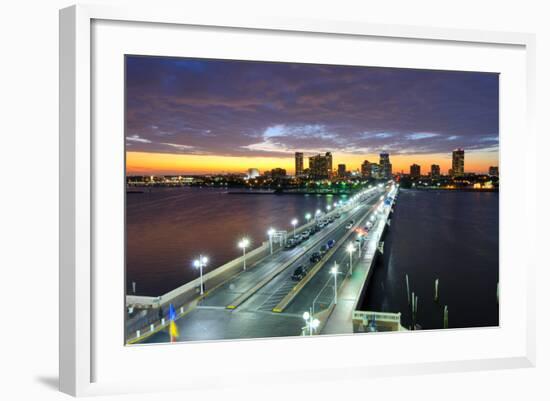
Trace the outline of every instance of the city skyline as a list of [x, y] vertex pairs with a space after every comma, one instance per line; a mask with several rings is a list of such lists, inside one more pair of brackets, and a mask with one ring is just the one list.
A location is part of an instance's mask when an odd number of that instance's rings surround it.
[[294, 152], [303, 152], [305, 157], [332, 151], [335, 166], [345, 163], [348, 170], [360, 169], [364, 159], [377, 164], [380, 153], [389, 152], [394, 172], [408, 171], [411, 164], [417, 163], [428, 169], [431, 164], [438, 164], [443, 172], [452, 167], [451, 151], [460, 147], [466, 151], [465, 172], [487, 173], [489, 166], [498, 166], [498, 74], [320, 65], [127, 56], [126, 158], [128, 174], [192, 174], [243, 173], [253, 166], [261, 171], [282, 168], [293, 174], [295, 170]]
[[[296, 152], [291, 162], [280, 163], [264, 169], [256, 166], [247, 165], [243, 170], [237, 170], [233, 171], [227, 170], [222, 170], [207, 172], [173, 172], [161, 173], [157, 175], [204, 175], [227, 174], [240, 174], [245, 175], [251, 170], [256, 170], [260, 172], [268, 172], [274, 169], [283, 169], [287, 171], [289, 175], [298, 176], [306, 170], [307, 171], [310, 167], [304, 163], [303, 158], [308, 159], [314, 157], [323, 156], [323, 154], [313, 154], [309, 155], [302, 152]], [[461, 150], [464, 158], [464, 150], [459, 148], [452, 151], [451, 155], [448, 160], [441, 163], [432, 163], [424, 160], [421, 164], [414, 162], [404, 168], [397, 170], [394, 169], [392, 175], [401, 174], [409, 175], [410, 167], [414, 165], [423, 166], [429, 171], [422, 175], [433, 175], [432, 172], [435, 166], [437, 169], [437, 176], [441, 175], [441, 171], [453, 171], [453, 156], [457, 150]], [[332, 172], [335, 177], [339, 177], [339, 166], [346, 166], [346, 172], [358, 172], [359, 174], [366, 175], [362, 172], [365, 161], [370, 165], [375, 165], [380, 166], [378, 156], [372, 155], [371, 160], [363, 159], [357, 167], [353, 167], [349, 166], [348, 162], [343, 162], [336, 159], [333, 162]], [[498, 171], [498, 160], [497, 163], [487, 165], [486, 169], [479, 171], [469, 170], [465, 168], [455, 173], [455, 175], [474, 173], [485, 175], [499, 175], [493, 171]], [[301, 169], [300, 173], [296, 174], [296, 168], [297, 164], [296, 155], [301, 155]], [[150, 175], [146, 172], [142, 173], [128, 174], [131, 175]], [[392, 157], [393, 162], [393, 156], [384, 152], [382, 153]], [[449, 169], [444, 168], [448, 163]], [[468, 165], [463, 162], [463, 166]], [[291, 170], [295, 174], [290, 174]]]

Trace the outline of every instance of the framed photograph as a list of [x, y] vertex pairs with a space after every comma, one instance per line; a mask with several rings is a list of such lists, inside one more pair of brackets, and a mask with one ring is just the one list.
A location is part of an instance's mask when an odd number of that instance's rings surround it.
[[534, 36], [526, 34], [375, 25], [357, 22], [318, 21], [248, 17], [241, 20], [137, 8], [117, 9], [101, 6], [73, 6], [60, 12], [60, 338], [60, 388], [71, 395], [191, 389], [208, 386], [268, 385], [273, 375], [284, 381], [323, 380], [330, 377], [364, 378], [373, 376], [534, 366], [534, 322], [533, 245], [517, 235], [532, 230], [536, 215], [529, 194], [534, 178], [528, 172], [535, 139], [532, 130]]

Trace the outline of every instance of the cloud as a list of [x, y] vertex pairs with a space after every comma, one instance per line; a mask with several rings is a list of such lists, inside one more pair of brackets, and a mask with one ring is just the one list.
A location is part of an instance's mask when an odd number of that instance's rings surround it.
[[179, 150], [188, 150], [195, 149], [195, 147], [193, 146], [185, 145], [181, 144], [169, 143], [162, 143], [160, 144], [175, 148]]
[[411, 140], [419, 140], [423, 139], [432, 138], [440, 136], [440, 134], [436, 133], [411, 133], [413, 134], [409, 134], [405, 135], [405, 138]]
[[479, 138], [479, 142], [497, 142], [499, 141], [499, 137], [497, 136], [482, 136], [484, 137]]
[[134, 135], [130, 136], [125, 137], [128, 141], [144, 143], [152, 143], [152, 141], [144, 138], [142, 138], [138, 135]]
[[295, 151], [327, 151], [352, 153], [389, 151], [393, 153], [446, 153], [458, 146], [468, 149], [484, 149], [498, 143], [498, 75], [485, 73], [374, 68], [283, 63], [273, 63], [136, 56], [127, 58], [127, 82], [126, 137], [133, 151], [175, 153], [213, 154], [233, 156], [286, 156]]

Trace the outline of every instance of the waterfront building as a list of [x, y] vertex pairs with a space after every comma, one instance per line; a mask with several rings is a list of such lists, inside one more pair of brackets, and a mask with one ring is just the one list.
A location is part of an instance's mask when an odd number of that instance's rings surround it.
[[325, 157], [327, 165], [327, 170], [328, 178], [331, 178], [333, 174], [333, 163], [332, 156], [331, 152], [326, 152]]
[[416, 164], [414, 164], [410, 166], [410, 176], [413, 178], [419, 178], [421, 175], [421, 166]]
[[448, 176], [451, 177], [453, 176], [453, 172], [452, 168], [448, 170]]
[[381, 172], [380, 165], [375, 163], [371, 163], [370, 165], [371, 171], [371, 177], [375, 179], [379, 179], [383, 177], [381, 177]]
[[286, 170], [282, 168], [275, 168], [271, 170], [271, 178], [274, 179], [281, 179], [286, 178]]
[[371, 163], [367, 160], [365, 160], [361, 165], [361, 173], [362, 177], [366, 178], [370, 178], [371, 176]]
[[452, 163], [453, 177], [460, 177], [464, 175], [464, 157], [465, 157], [463, 149], [460, 148], [455, 150], [452, 153]]
[[246, 178], [248, 179], [252, 179], [256, 178], [260, 176], [260, 173], [258, 169], [256, 168], [250, 168], [247, 170], [247, 174]]
[[391, 179], [392, 175], [392, 165], [389, 158], [389, 154], [387, 152], [383, 152], [381, 153], [380, 154], [380, 172], [381, 178], [386, 179]]
[[494, 176], [498, 177], [499, 175], [499, 170], [498, 166], [490, 166], [488, 172], [488, 173], [490, 176]]
[[320, 155], [320, 154], [309, 157], [309, 174], [310, 178], [315, 179], [326, 179], [331, 178], [332, 174], [332, 156], [330, 152], [328, 152], [324, 155]]
[[432, 164], [431, 167], [431, 178], [439, 178], [440, 176], [440, 166], [435, 164]]
[[346, 169], [346, 165], [344, 164], [338, 164], [338, 167], [337, 174], [339, 178], [343, 178], [347, 176]]
[[301, 152], [295, 152], [295, 176], [298, 177], [303, 176], [304, 172], [303, 159], [303, 153]]

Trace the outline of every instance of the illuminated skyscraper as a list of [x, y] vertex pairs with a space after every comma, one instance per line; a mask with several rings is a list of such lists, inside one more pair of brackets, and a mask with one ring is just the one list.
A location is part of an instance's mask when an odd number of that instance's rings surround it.
[[371, 173], [371, 177], [375, 179], [379, 179], [382, 178], [381, 175], [381, 170], [380, 165], [375, 163], [371, 163], [370, 165]]
[[419, 178], [421, 175], [421, 166], [416, 164], [414, 164], [410, 166], [410, 176], [414, 178]]
[[362, 177], [366, 178], [370, 178], [371, 176], [371, 163], [367, 160], [365, 160], [361, 165], [361, 173]]
[[385, 152], [381, 152], [383, 153], [380, 153], [380, 174], [381, 178], [386, 179], [390, 179], [392, 176], [392, 164], [390, 163], [389, 154]]
[[452, 164], [453, 176], [455, 177], [459, 177], [464, 175], [464, 150], [460, 148], [455, 150], [452, 153]]
[[435, 164], [432, 164], [431, 167], [431, 178], [439, 178], [440, 176], [440, 166]]
[[338, 164], [338, 177], [343, 178], [344, 176], [345, 178], [347, 174], [346, 171], [346, 165], [344, 164]]
[[328, 178], [331, 178], [333, 174], [333, 169], [332, 156], [331, 152], [326, 152], [325, 156], [327, 167], [327, 172]]
[[303, 164], [303, 153], [301, 152], [295, 152], [295, 176], [298, 177], [303, 175], [303, 169], [304, 171]]
[[330, 152], [328, 152], [324, 155], [317, 155], [309, 157], [309, 174], [310, 178], [315, 179], [329, 179], [332, 175], [332, 156]]

